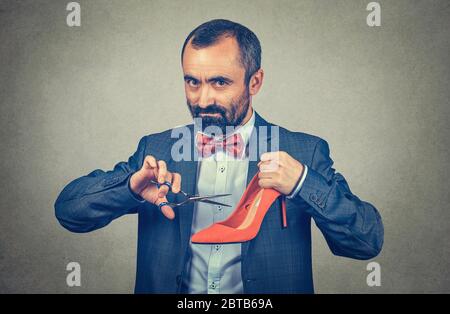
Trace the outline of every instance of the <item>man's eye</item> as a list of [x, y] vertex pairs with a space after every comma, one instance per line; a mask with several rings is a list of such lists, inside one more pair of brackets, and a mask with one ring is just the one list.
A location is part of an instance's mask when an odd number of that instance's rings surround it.
[[189, 79], [188, 81], [187, 79], [187, 84], [193, 87], [196, 87], [198, 84], [198, 82], [191, 79]]
[[219, 80], [215, 82], [216, 85], [220, 87], [222, 87], [228, 84], [226, 83], [228, 82], [226, 82], [222, 80]]

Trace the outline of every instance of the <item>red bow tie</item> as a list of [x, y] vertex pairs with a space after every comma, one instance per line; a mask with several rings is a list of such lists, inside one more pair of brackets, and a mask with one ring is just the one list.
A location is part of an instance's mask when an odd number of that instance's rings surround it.
[[231, 135], [224, 139], [215, 139], [207, 135], [201, 133], [197, 133], [196, 144], [199, 155], [205, 158], [211, 156], [209, 155], [215, 154], [217, 150], [224, 150], [227, 154], [232, 156], [236, 158], [242, 158], [244, 143], [242, 136], [238, 133]]

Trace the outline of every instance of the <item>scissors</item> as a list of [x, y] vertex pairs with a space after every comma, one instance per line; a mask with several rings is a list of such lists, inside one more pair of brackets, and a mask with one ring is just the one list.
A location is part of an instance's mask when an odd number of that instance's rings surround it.
[[[210, 204], [223, 206], [227, 207], [231, 207], [232, 206], [226, 204], [210, 200], [212, 198], [227, 196], [232, 195], [230, 194], [221, 194], [205, 196], [192, 195], [180, 190], [180, 193], [184, 195], [187, 198], [179, 203], [166, 202], [162, 202], [158, 205], [161, 210], [161, 206], [167, 205], [173, 208], [181, 206], [187, 203], [196, 202], [202, 202]], [[167, 181], [161, 184], [153, 180], [150, 180], [150, 183], [157, 185], [158, 189], [161, 185], [165, 185], [169, 187], [170, 192], [172, 187], [171, 183], [167, 182]]]

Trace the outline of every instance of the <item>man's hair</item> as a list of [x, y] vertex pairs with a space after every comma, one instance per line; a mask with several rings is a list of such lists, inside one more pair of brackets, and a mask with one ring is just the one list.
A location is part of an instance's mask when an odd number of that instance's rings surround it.
[[189, 34], [184, 43], [181, 54], [181, 62], [183, 62], [183, 57], [185, 48], [190, 39], [192, 38], [191, 45], [197, 49], [208, 47], [214, 45], [224, 37], [232, 37], [236, 39], [240, 50], [240, 62], [245, 70], [245, 84], [248, 85], [251, 77], [261, 66], [261, 48], [260, 43], [256, 35], [246, 27], [240, 24], [224, 19], [216, 19], [204, 23], [197, 27]]

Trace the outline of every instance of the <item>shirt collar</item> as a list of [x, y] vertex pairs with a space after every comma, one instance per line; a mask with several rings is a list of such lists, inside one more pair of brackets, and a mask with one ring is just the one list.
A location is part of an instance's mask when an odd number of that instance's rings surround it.
[[233, 134], [237, 134], [237, 133], [241, 134], [242, 137], [244, 141], [244, 145], [247, 145], [248, 142], [252, 132], [255, 121], [255, 112], [252, 107], [251, 110], [252, 110], [252, 114], [250, 118], [245, 124], [241, 125], [234, 130], [234, 132], [229, 135], [227, 135], [227, 137]]

